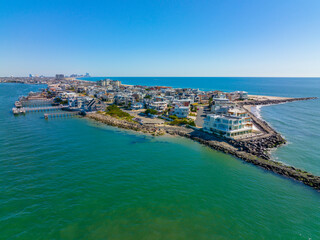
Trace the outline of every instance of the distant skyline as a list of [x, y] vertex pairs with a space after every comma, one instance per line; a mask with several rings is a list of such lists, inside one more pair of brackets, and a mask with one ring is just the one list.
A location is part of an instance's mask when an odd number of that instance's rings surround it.
[[33, 0], [17, 0], [13, 1], [3, 0], [0, 4], [0, 76], [27, 76], [31, 74], [50, 76], [60, 73], [67, 74], [84, 74], [88, 72], [92, 76], [155, 76], [159, 77], [174, 76], [225, 77], [320, 77], [320, 0], [207, 0], [183, 0], [178, 1], [168, 0], [126, 0], [109, 1]]

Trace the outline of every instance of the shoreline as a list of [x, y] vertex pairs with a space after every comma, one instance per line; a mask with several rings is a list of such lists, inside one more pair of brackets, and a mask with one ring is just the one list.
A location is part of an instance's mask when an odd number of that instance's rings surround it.
[[300, 169], [272, 160], [269, 152], [274, 150], [279, 146], [285, 144], [286, 140], [274, 129], [265, 121], [261, 117], [257, 116], [251, 111], [251, 107], [279, 104], [289, 102], [317, 99], [317, 97], [293, 98], [274, 97], [262, 96], [255, 96], [258, 98], [241, 101], [234, 101], [234, 103], [245, 110], [250, 117], [253, 123], [262, 133], [258, 135], [239, 139], [232, 139], [219, 136], [205, 132], [196, 127], [186, 126], [171, 126], [167, 125], [161, 126], [140, 124], [130, 120], [125, 120], [109, 116], [103, 112], [89, 112], [86, 117], [106, 124], [112, 126], [158, 136], [166, 134], [188, 138], [211, 148], [228, 154], [260, 167], [278, 174], [298, 181], [317, 190], [320, 190], [320, 176], [316, 176]]
[[[115, 118], [101, 113], [89, 113], [85, 117], [108, 125], [116, 127], [157, 136], [167, 134], [174, 136], [184, 137], [209, 147], [212, 149], [225, 153], [279, 175], [298, 181], [319, 191], [320, 189], [320, 177], [303, 170], [285, 164], [281, 162], [270, 159], [269, 152], [274, 150], [279, 146], [285, 144], [286, 140], [263, 120], [258, 118], [257, 116], [253, 116], [253, 121], [258, 122], [258, 124], [263, 125], [264, 130], [268, 132], [265, 136], [256, 139], [252, 139], [245, 141], [239, 141], [228, 139], [224, 139], [202, 131], [196, 128], [175, 126], [174, 127], [165, 125], [165, 126], [156, 127], [146, 126], [120, 119]], [[253, 113], [245, 108], [251, 115], [255, 115]], [[301, 100], [300, 98], [295, 101]], [[294, 101], [292, 98], [290, 101]], [[247, 105], [246, 107], [251, 107]]]

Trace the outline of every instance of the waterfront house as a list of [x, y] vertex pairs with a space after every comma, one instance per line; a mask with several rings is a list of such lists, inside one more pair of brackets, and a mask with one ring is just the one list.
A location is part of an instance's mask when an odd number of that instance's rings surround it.
[[228, 115], [220, 115], [210, 114], [204, 119], [204, 123], [203, 128], [206, 131], [213, 132], [226, 137], [230, 138], [234, 138], [241, 135], [245, 135], [251, 133], [252, 131], [252, 124], [248, 124], [247, 120], [244, 117]]
[[179, 118], [187, 118], [189, 114], [190, 110], [190, 107], [185, 106], [181, 105], [175, 105], [175, 106], [172, 110], [170, 114], [177, 116]]
[[226, 93], [226, 97], [231, 101], [238, 100], [247, 100], [248, 98], [248, 93], [245, 91], [236, 91], [234, 92]]

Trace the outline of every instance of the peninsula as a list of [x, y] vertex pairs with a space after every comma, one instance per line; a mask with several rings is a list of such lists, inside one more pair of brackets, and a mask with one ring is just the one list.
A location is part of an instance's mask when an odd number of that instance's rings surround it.
[[165, 86], [155, 86], [125, 85], [118, 81], [106, 79], [95, 82], [72, 78], [66, 78], [60, 73], [55, 77], [0, 78], [0, 82], [9, 82], [29, 84], [47, 84], [46, 88], [37, 93], [31, 93], [27, 96], [19, 98], [13, 109], [13, 114], [24, 114], [29, 111], [64, 110], [60, 113], [44, 114], [46, 120], [52, 117], [81, 115], [94, 120], [113, 126], [151, 134], [155, 136], [167, 134], [185, 137], [198, 142], [216, 150], [221, 151], [280, 175], [294, 179], [314, 188], [320, 191], [320, 177], [271, 159], [269, 151], [287, 142], [280, 134], [267, 123], [253, 114], [252, 107], [259, 105], [267, 105], [316, 99], [314, 97], [304, 98], [290, 98], [250, 95], [246, 91], [224, 92], [218, 90], [206, 91], [188, 88], [173, 88]]

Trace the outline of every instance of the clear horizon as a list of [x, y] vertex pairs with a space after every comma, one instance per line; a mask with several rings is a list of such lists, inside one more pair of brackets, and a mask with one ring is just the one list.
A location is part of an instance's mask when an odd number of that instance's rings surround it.
[[[314, 79], [320, 78], [320, 76], [310, 77], [298, 76], [294, 77], [282, 76], [94, 76], [90, 75], [91, 78], [316, 78]], [[0, 76], [1, 77], [29, 77], [28, 75], [10, 76]], [[42, 75], [36, 74], [39, 78], [39, 76], [50, 77], [55, 77], [55, 75]], [[84, 76], [82, 77], [76, 77], [79, 78], [85, 78]], [[65, 76], [69, 77], [71, 75], [65, 75]], [[56, 73], [59, 74], [64, 74], [62, 73]], [[82, 75], [81, 73], [78, 75]]]
[[303, 77], [311, 77], [316, 78], [320, 76], [320, 28], [320, 1], [312, 0], [254, 1], [250, 0], [208, 1], [148, 1], [144, 0], [130, 1], [64, 1], [60, 0], [52, 1], [19, 0], [0, 2], [0, 76], [27, 76], [31, 74], [50, 76], [60, 73], [68, 75], [89, 73], [93, 76], [142, 77]]

